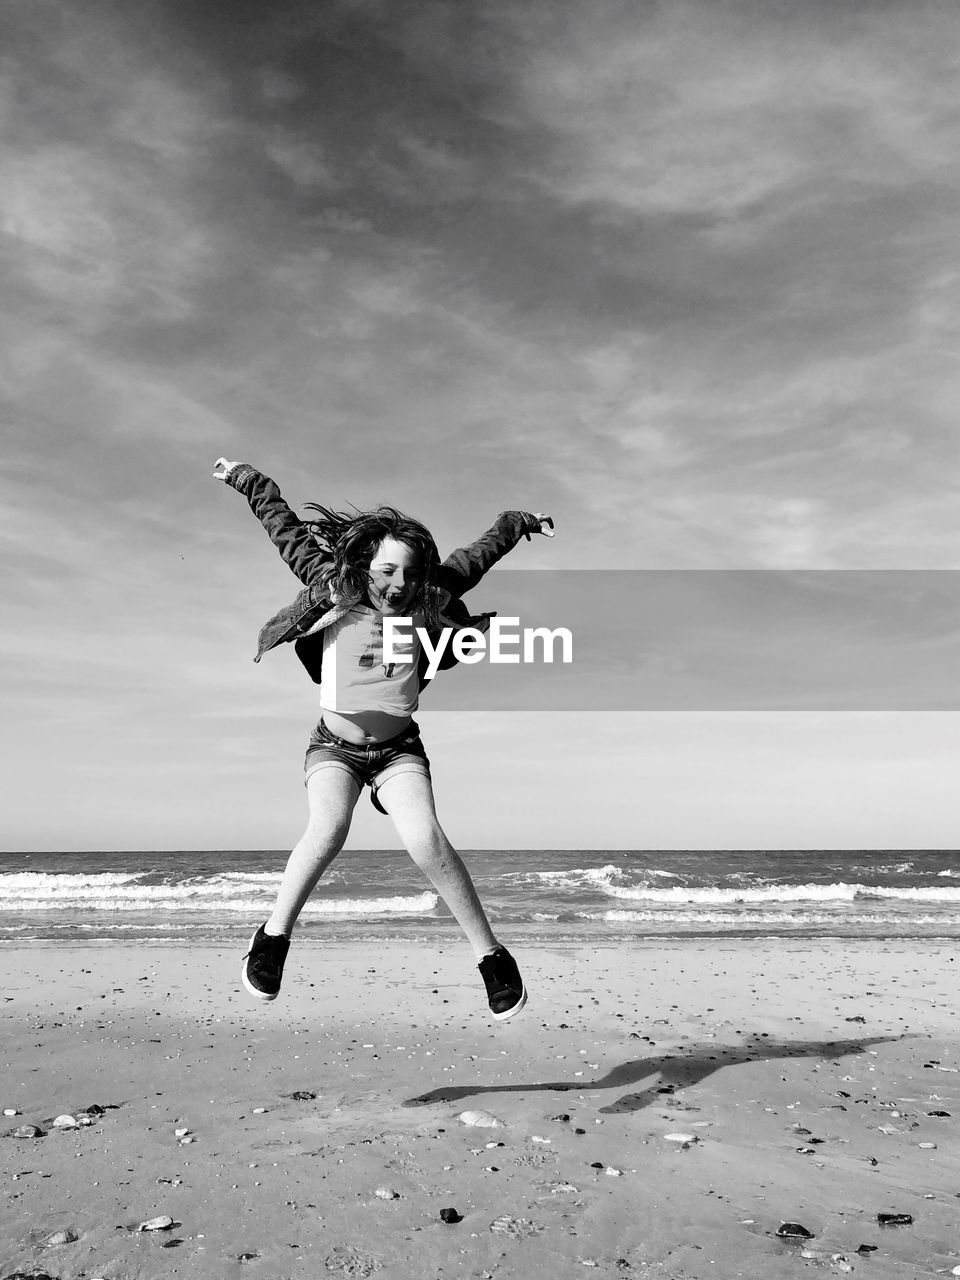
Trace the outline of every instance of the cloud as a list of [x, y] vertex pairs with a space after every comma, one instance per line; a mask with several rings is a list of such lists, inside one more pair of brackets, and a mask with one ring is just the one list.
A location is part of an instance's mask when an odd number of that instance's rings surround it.
[[533, 53], [519, 95], [526, 110], [552, 132], [556, 146], [542, 177], [554, 192], [574, 201], [606, 202], [632, 213], [707, 214], [722, 220], [751, 213], [779, 194], [805, 202], [828, 181], [899, 184], [909, 177], [933, 178], [955, 148], [956, 126], [951, 109], [953, 62], [944, 37], [953, 18], [947, 5], [924, 5], [924, 21], [900, 6], [810, 6], [773, 11], [767, 5], [680, 3], [641, 10], [633, 22], [622, 3], [603, 3], [569, 10], [572, 18], [563, 37]]
[[287, 138], [282, 135], [266, 142], [266, 155], [284, 174], [299, 186], [310, 188], [335, 189], [338, 185], [324, 156], [323, 149], [315, 143]]
[[196, 285], [209, 267], [209, 248], [205, 234], [171, 203], [153, 199], [149, 191], [131, 191], [129, 176], [123, 176], [112, 166], [98, 166], [86, 149], [49, 146], [33, 156], [8, 156], [0, 165], [0, 183], [4, 191], [2, 228], [14, 277], [19, 277], [21, 290], [53, 305], [61, 321], [68, 321], [80, 334], [99, 330], [135, 310], [139, 318], [171, 323], [187, 318], [193, 310]]
[[[0, 75], [7, 139], [0, 167], [0, 216], [12, 286], [31, 308], [39, 308], [79, 335], [90, 335], [128, 322], [176, 324], [194, 313], [198, 289], [212, 269], [216, 241], [193, 197], [208, 146], [218, 133], [215, 86], [195, 89], [162, 65], [147, 66], [144, 30], [125, 30], [96, 6], [75, 19], [60, 9], [55, 23], [49, 21], [51, 5], [21, 7]], [[17, 56], [31, 45], [31, 56]]]

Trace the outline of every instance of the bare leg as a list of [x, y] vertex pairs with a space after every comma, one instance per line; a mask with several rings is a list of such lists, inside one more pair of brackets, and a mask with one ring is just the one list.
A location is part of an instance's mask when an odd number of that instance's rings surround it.
[[274, 909], [265, 927], [266, 934], [289, 936], [303, 907], [324, 872], [341, 850], [349, 830], [352, 816], [360, 791], [352, 776], [347, 770], [333, 766], [326, 766], [311, 774], [307, 781], [309, 820], [306, 830], [291, 853], [285, 868]]
[[414, 862], [428, 877], [464, 931], [479, 961], [499, 947], [467, 869], [443, 832], [436, 814], [431, 779], [425, 775], [414, 772], [403, 772], [388, 778], [378, 790], [378, 798], [393, 821], [399, 835]]

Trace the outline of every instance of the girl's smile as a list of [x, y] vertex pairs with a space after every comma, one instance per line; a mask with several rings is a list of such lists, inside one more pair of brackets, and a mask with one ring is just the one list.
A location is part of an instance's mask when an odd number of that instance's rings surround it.
[[401, 615], [409, 607], [416, 595], [422, 580], [422, 566], [418, 553], [405, 544], [388, 537], [382, 541], [370, 564], [368, 572], [368, 596], [372, 607], [386, 615]]

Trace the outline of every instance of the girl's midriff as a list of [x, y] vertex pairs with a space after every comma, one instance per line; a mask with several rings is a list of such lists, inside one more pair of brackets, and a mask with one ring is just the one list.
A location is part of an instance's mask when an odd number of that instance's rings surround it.
[[374, 710], [355, 712], [347, 714], [333, 712], [325, 709], [322, 715], [323, 722], [332, 734], [354, 744], [363, 746], [386, 741], [397, 736], [411, 723], [412, 716], [400, 716]]

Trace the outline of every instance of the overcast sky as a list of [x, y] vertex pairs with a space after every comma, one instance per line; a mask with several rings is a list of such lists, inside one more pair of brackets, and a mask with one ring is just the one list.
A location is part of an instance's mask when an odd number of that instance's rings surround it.
[[[258, 626], [297, 589], [239, 496], [209, 477], [217, 455], [248, 460], [276, 478], [292, 504], [390, 501], [428, 522], [443, 553], [479, 534], [502, 508], [552, 511], [558, 537], [520, 544], [509, 569], [960, 569], [958, 492], [960, 20], [954, 0], [756, 0], [442, 0], [275, 0], [7, 1], [0, 15], [0, 394], [2, 398], [3, 848], [285, 848], [303, 824], [302, 751], [317, 713], [316, 692], [289, 650], [251, 664]], [[420, 714], [443, 821], [461, 847], [960, 846], [953, 800], [960, 754], [956, 713], [790, 707], [790, 711], [429, 711]], [[352, 845], [392, 844], [392, 827], [361, 800]], [[478, 608], [498, 608], [495, 576], [476, 592]]]

